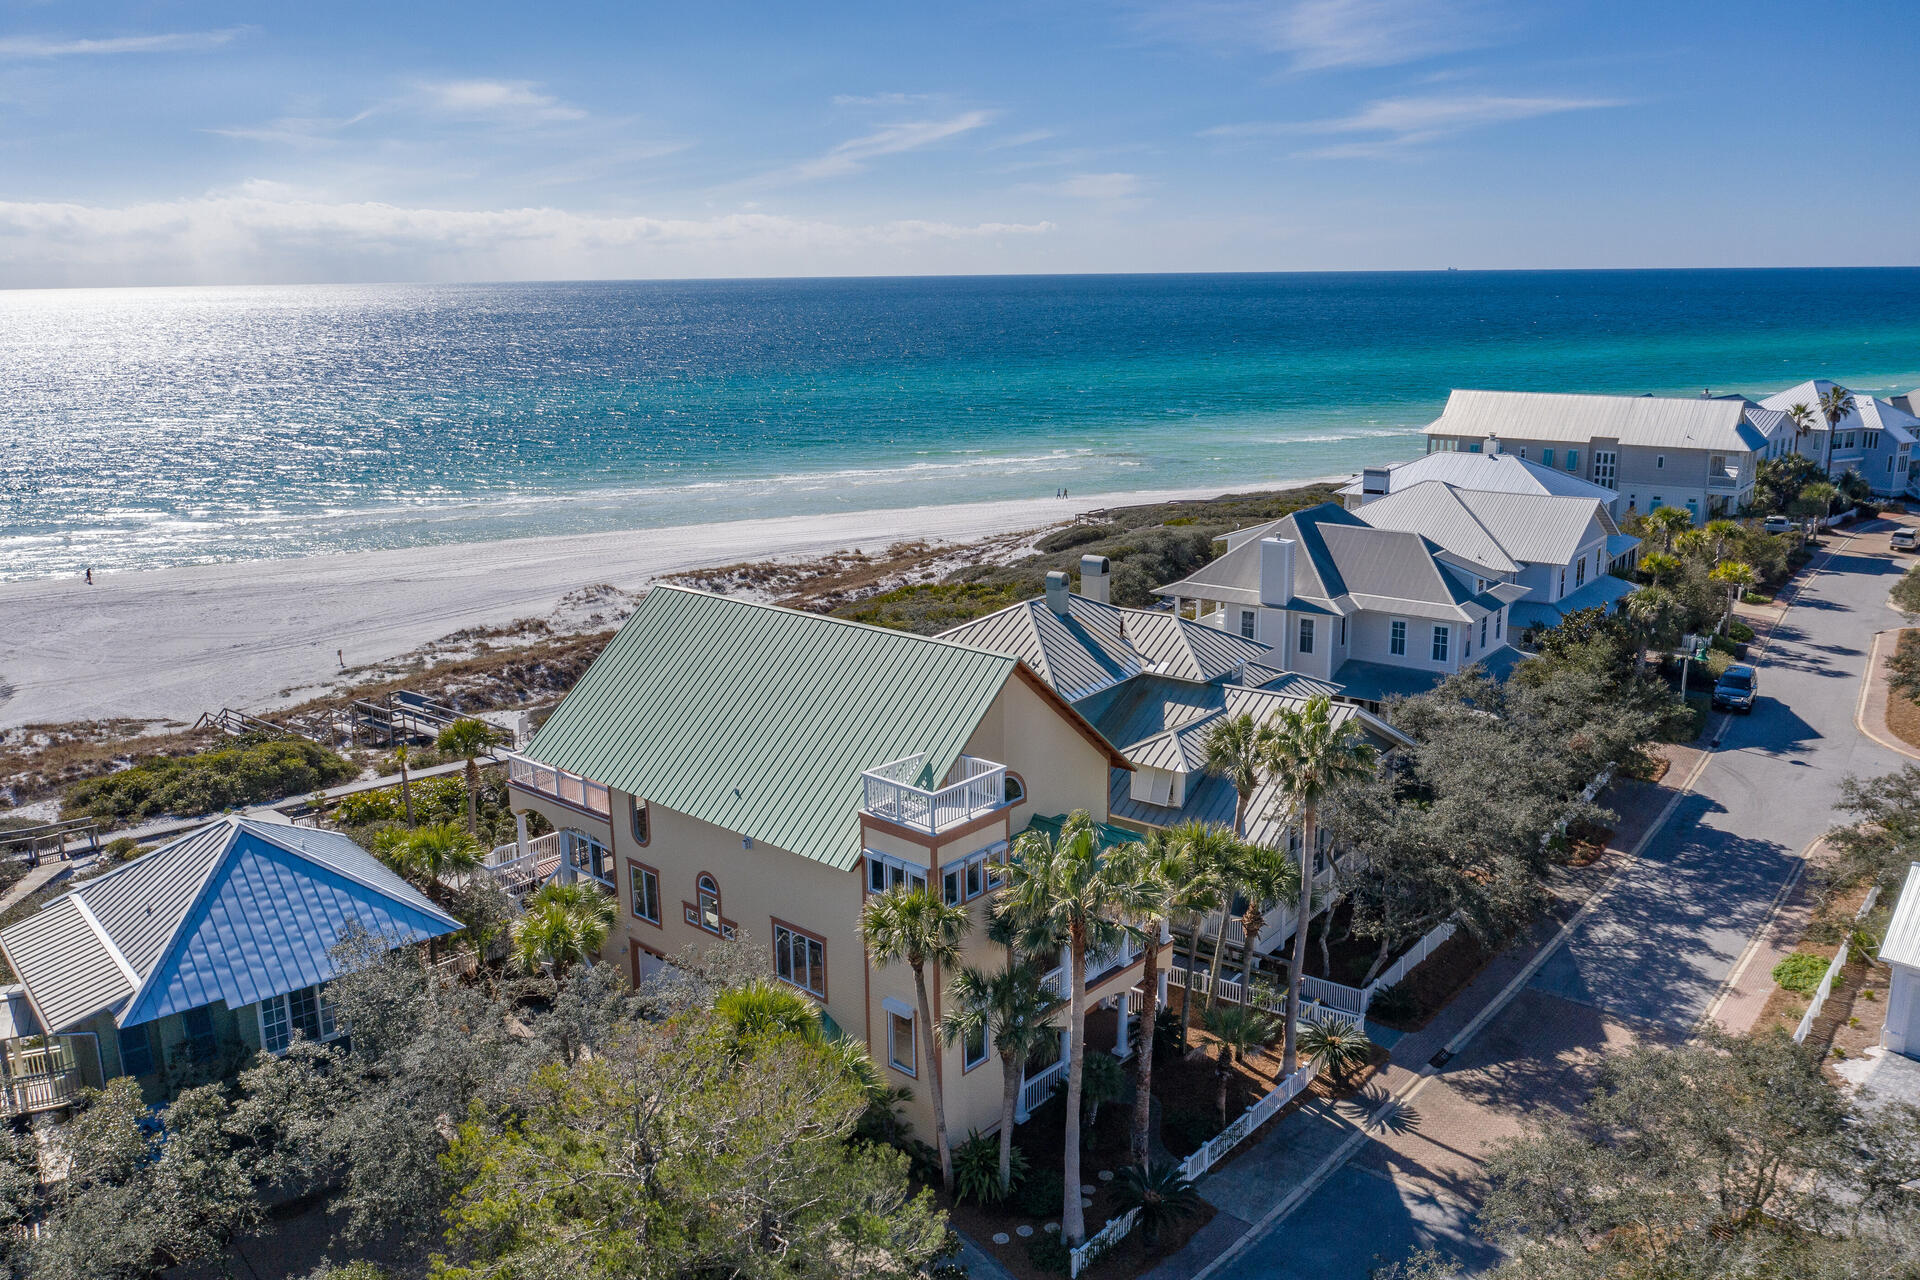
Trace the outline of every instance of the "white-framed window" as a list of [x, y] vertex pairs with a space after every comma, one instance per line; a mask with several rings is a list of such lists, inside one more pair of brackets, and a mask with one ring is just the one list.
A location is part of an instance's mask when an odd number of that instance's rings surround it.
[[917, 1076], [916, 1065], [915, 1019], [911, 1013], [903, 1013], [890, 1006], [887, 1010], [886, 1038], [888, 1061], [892, 1068], [910, 1076]]
[[824, 940], [776, 919], [773, 923], [775, 973], [780, 980], [824, 1000], [827, 996], [827, 983]]
[[1616, 486], [1617, 451], [1595, 450], [1594, 456], [1592, 482], [1613, 490]]
[[1584, 555], [1576, 562], [1575, 571], [1575, 584], [1576, 590], [1583, 585], [1586, 577], [1587, 563]]
[[1450, 650], [1451, 628], [1447, 625], [1435, 625], [1432, 630], [1432, 640], [1431, 655], [1433, 662], [1448, 662]]
[[912, 890], [924, 889], [927, 884], [927, 870], [892, 856], [870, 850], [866, 852], [869, 868], [869, 891], [878, 894], [906, 884]]
[[1347, 620], [1343, 615], [1340, 620], [1339, 644], [1344, 647], [1347, 643]]
[[1878, 448], [1879, 442], [1879, 431], [1869, 431], [1864, 433], [1864, 447], [1870, 450]]
[[1656, 455], [1656, 469], [1664, 469], [1665, 458], [1663, 454], [1661, 455]]
[[1718, 475], [1726, 472], [1726, 455], [1716, 454], [1710, 456], [1710, 474]]
[[325, 1042], [336, 1038], [342, 1033], [335, 1020], [333, 1004], [322, 986], [312, 986], [269, 998], [258, 1004], [261, 1044], [266, 1051], [277, 1054], [285, 1052], [296, 1032], [311, 1040]]
[[1299, 623], [1297, 652], [1301, 654], [1311, 654], [1314, 650], [1314, 618], [1300, 618]]
[[656, 925], [662, 924], [660, 890], [657, 870], [644, 864], [629, 859], [630, 907], [633, 915]]
[[989, 1055], [988, 1033], [983, 1020], [972, 1032], [962, 1038], [963, 1066], [964, 1070], [971, 1070], [985, 1063]]
[[942, 872], [942, 893], [944, 901], [953, 906], [970, 901], [1003, 884], [1009, 845], [1004, 840], [946, 865]]
[[1480, 626], [1480, 641], [1483, 649], [1487, 646], [1488, 626], [1488, 619], [1483, 617]]
[[1394, 656], [1404, 656], [1407, 651], [1407, 622], [1403, 619], [1391, 619], [1389, 626], [1389, 653]]
[[1255, 634], [1255, 613], [1250, 610], [1241, 610], [1240, 615], [1240, 632], [1243, 638], [1253, 639]]
[[1564, 566], [1560, 568], [1558, 575], [1558, 590], [1555, 598], [1564, 597], [1566, 593], [1566, 570]]
[[1504, 610], [1494, 615], [1494, 634], [1496, 639], [1501, 638], [1504, 616]]
[[709, 874], [703, 873], [698, 876], [696, 887], [697, 895], [698, 927], [715, 934], [722, 933], [722, 908], [720, 891], [716, 880]]

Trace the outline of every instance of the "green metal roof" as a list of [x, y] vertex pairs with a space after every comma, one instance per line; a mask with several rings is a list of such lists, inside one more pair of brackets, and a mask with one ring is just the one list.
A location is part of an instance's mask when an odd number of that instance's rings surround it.
[[[1124, 843], [1139, 843], [1143, 841], [1142, 835], [1129, 829], [1106, 823], [1095, 823], [1098, 846], [1102, 852]], [[1068, 818], [1067, 814], [1034, 815], [1019, 835], [1031, 830], [1045, 834], [1048, 838], [1057, 840]]]
[[937, 639], [673, 587], [656, 586], [537, 734], [526, 755], [843, 871], [859, 862], [863, 771], [906, 756], [926, 752], [924, 778], [943, 778], [1017, 664], [1014, 658]]

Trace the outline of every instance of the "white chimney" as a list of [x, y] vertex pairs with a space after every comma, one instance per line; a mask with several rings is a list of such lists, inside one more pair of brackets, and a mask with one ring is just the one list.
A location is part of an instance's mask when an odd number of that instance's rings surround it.
[[1386, 496], [1390, 491], [1390, 469], [1385, 467], [1367, 467], [1361, 472], [1363, 502], [1375, 498]]
[[1285, 608], [1293, 594], [1295, 543], [1294, 539], [1269, 537], [1260, 541], [1260, 600], [1265, 607]]
[[1080, 564], [1081, 576], [1081, 594], [1087, 599], [1101, 603], [1110, 603], [1110, 561], [1108, 557], [1094, 554], [1082, 555]]
[[1048, 608], [1058, 616], [1065, 617], [1069, 614], [1070, 577], [1066, 572], [1057, 570], [1048, 572], [1045, 579], [1045, 596]]
[[1485, 448], [1485, 452], [1490, 455], [1498, 455], [1501, 451], [1501, 445], [1497, 436], [1489, 436], [1486, 441]]

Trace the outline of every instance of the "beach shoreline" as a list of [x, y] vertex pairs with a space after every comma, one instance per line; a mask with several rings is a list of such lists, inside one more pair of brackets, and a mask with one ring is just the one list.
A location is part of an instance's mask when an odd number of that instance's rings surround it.
[[661, 578], [738, 562], [802, 559], [848, 549], [872, 552], [909, 539], [956, 544], [1059, 525], [1104, 507], [1291, 489], [1346, 480], [1346, 474], [1193, 489], [1160, 489], [747, 520], [612, 532], [543, 536], [97, 575], [94, 586], [72, 577], [0, 584], [0, 728], [112, 717], [190, 723], [204, 711], [233, 707], [259, 712], [288, 703], [356, 669], [394, 660], [460, 630], [546, 616], [570, 593], [601, 584], [636, 593]]

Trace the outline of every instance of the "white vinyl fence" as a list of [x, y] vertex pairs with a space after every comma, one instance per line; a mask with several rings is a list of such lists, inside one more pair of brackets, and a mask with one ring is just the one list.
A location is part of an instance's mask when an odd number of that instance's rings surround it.
[[[1850, 941], [1844, 940], [1825, 973], [1810, 1004], [1793, 1035], [1794, 1043], [1804, 1043], [1849, 958]], [[1856, 923], [1865, 918], [1875, 904], [1879, 894], [1879, 885], [1874, 885], [1853, 917]]]
[[[1308, 1087], [1316, 1073], [1312, 1066], [1303, 1066], [1285, 1079], [1275, 1089], [1252, 1105], [1222, 1131], [1182, 1163], [1181, 1175], [1189, 1179], [1197, 1179], [1227, 1156], [1231, 1151]], [[1070, 1280], [1074, 1279], [1131, 1231], [1139, 1215], [1136, 1209], [1109, 1221], [1102, 1229], [1070, 1253]]]
[[[1303, 1021], [1335, 1020], [1353, 1024], [1359, 1021], [1362, 1016], [1349, 1010], [1318, 1002], [1309, 996], [1302, 1001], [1300, 1014]], [[1230, 1004], [1239, 1004], [1242, 999], [1243, 985], [1231, 979], [1215, 979], [1208, 975], [1197, 975], [1193, 988], [1196, 994], [1204, 994], [1210, 989], [1217, 998]], [[1170, 986], [1187, 988], [1190, 971], [1176, 966], [1167, 971]], [[1257, 1006], [1270, 1013], [1279, 1014], [1284, 1012], [1284, 1004], [1261, 1002]], [[1339, 988], [1343, 991], [1355, 991], [1351, 988]]]
[[[1315, 1018], [1336, 1017], [1349, 1022], [1363, 1020], [1375, 995], [1399, 982], [1456, 933], [1456, 925], [1450, 921], [1436, 926], [1420, 939], [1389, 968], [1364, 987], [1358, 988], [1310, 976], [1302, 976], [1302, 995], [1314, 1008], [1303, 1007], [1303, 1017]], [[1215, 975], [1200, 975], [1197, 990], [1205, 992], [1210, 986], [1217, 997], [1238, 1004], [1241, 999], [1241, 983]], [[1189, 971], [1174, 964], [1169, 971], [1171, 984], [1187, 988]], [[1279, 1006], [1268, 1006], [1269, 1012], [1281, 1012]]]

